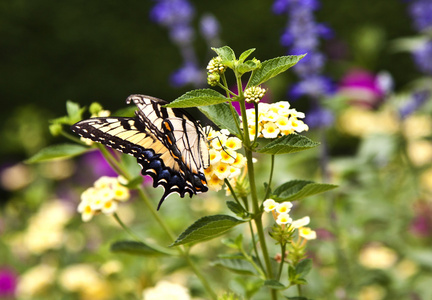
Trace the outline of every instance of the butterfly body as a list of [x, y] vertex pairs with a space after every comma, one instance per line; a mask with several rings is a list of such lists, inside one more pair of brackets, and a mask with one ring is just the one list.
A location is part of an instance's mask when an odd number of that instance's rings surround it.
[[134, 102], [137, 106], [136, 117], [132, 118], [118, 118], [114, 117], [92, 118], [78, 122], [70, 128], [83, 137], [100, 143], [122, 152], [136, 157], [138, 163], [142, 168], [142, 174], [151, 176], [153, 180], [153, 187], [162, 186], [164, 189], [164, 193], [158, 205], [158, 209], [167, 196], [172, 193], [176, 193], [183, 197], [188, 193], [190, 197], [194, 194], [208, 191], [204, 170], [209, 164], [209, 158], [206, 137], [201, 126], [183, 110], [162, 107], [169, 102], [152, 97], [143, 95], [132, 95], [127, 98], [126, 103]]

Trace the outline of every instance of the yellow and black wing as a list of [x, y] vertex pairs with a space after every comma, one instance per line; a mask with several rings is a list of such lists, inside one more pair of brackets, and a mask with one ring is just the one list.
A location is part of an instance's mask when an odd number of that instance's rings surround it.
[[138, 107], [135, 118], [118, 118], [114, 117], [92, 118], [78, 122], [71, 127], [73, 131], [84, 137], [111, 147], [124, 153], [132, 155], [137, 158], [137, 162], [141, 165], [143, 174], [151, 176], [153, 180], [153, 187], [163, 186], [164, 193], [158, 207], [158, 209], [166, 197], [172, 193], [176, 193], [183, 197], [187, 194], [191, 195], [208, 191], [203, 169], [209, 166], [208, 150], [205, 135], [201, 126], [184, 111], [180, 109], [173, 109], [161, 107], [168, 102], [152, 97], [143, 95], [132, 95], [127, 99], [127, 103], [134, 102]]

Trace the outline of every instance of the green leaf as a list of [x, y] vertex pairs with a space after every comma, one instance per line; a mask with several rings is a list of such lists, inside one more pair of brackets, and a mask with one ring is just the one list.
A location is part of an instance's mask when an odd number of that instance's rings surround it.
[[248, 72], [252, 71], [258, 68], [259, 66], [259, 64], [256, 64], [258, 63], [252, 60], [250, 60], [243, 63], [238, 64], [236, 68], [237, 71], [240, 75], [245, 73]]
[[299, 296], [290, 297], [286, 296], [285, 298], [291, 300], [308, 300], [308, 298]]
[[272, 289], [286, 289], [287, 287], [283, 285], [283, 284], [276, 280], [268, 280], [264, 281], [264, 286], [268, 287]]
[[140, 175], [138, 175], [127, 182], [124, 186], [130, 189], [135, 189], [140, 188], [138, 187], [142, 185], [144, 178]]
[[204, 217], [198, 220], [186, 229], [177, 239], [171, 246], [179, 246], [177, 245], [196, 243], [212, 239], [223, 234], [235, 226], [245, 222], [237, 219], [227, 215], [214, 215]]
[[91, 150], [91, 148], [83, 146], [76, 144], [61, 144], [57, 145], [49, 146], [42, 149], [37, 153], [30, 158], [25, 161], [27, 163], [36, 163], [53, 160], [60, 159], [65, 159], [73, 157], [84, 153]]
[[85, 107], [81, 108], [80, 108], [79, 104], [68, 100], [66, 103], [66, 108], [69, 119], [70, 125], [71, 125], [81, 120], [82, 120], [82, 115], [85, 110]]
[[261, 68], [257, 70], [253, 73], [251, 78], [247, 86], [257, 86], [270, 79], [285, 71], [299, 62], [306, 54], [300, 55], [284, 56], [275, 58], [262, 62]]
[[212, 263], [213, 266], [217, 266], [222, 267], [231, 271], [238, 274], [247, 275], [256, 275], [256, 272], [252, 265], [248, 262], [242, 259], [218, 259]]
[[275, 155], [278, 154], [282, 154], [293, 153], [309, 149], [317, 146], [320, 143], [315, 142], [304, 136], [295, 134], [288, 134], [290, 135], [283, 136], [274, 140], [263, 147], [255, 151], [262, 153]]
[[222, 46], [224, 47], [216, 48], [210, 48], [214, 51], [221, 57], [222, 61], [222, 63], [226, 65], [231, 68], [233, 67], [235, 59], [236, 59], [234, 51], [228, 46]]
[[274, 190], [272, 198], [279, 202], [288, 201], [298, 200], [309, 196], [328, 191], [337, 187], [336, 185], [329, 184], [315, 183], [311, 181], [299, 180], [293, 180], [283, 184]]
[[202, 106], [213, 105], [223, 103], [230, 100], [218, 92], [214, 90], [210, 89], [199, 89], [197, 90], [193, 90], [186, 93], [181, 96], [170, 103], [166, 105], [166, 107], [177, 108], [181, 108]]
[[216, 105], [208, 106], [204, 106], [198, 107], [201, 112], [209, 119], [213, 122], [219, 127], [223, 129], [227, 129], [231, 134], [238, 135], [236, 124], [234, 119], [235, 117], [240, 125], [240, 120], [238, 115], [234, 109], [235, 114], [234, 117], [231, 113], [230, 104], [226, 103], [222, 103]]
[[301, 277], [303, 277], [307, 275], [310, 271], [312, 267], [312, 260], [310, 259], [305, 259], [301, 261], [295, 266], [296, 273]]
[[243, 216], [245, 213], [246, 212], [242, 206], [238, 203], [234, 201], [227, 201], [226, 204], [228, 208], [229, 209], [235, 214], [239, 216]]
[[249, 49], [245, 51], [241, 54], [239, 58], [239, 62], [244, 62], [245, 59], [252, 53], [256, 50], [256, 48], [252, 48], [250, 49]]
[[142, 242], [134, 241], [127, 241], [119, 241], [111, 244], [110, 250], [113, 252], [117, 252], [137, 255], [148, 256], [169, 255], [173, 255], [175, 254], [159, 247], [151, 246]]

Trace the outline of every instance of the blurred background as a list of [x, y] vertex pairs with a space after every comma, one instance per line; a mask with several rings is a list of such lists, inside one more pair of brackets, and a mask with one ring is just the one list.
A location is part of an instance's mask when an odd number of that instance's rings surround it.
[[[431, 119], [432, 29], [432, 0], [356, 0], [200, 1], [191, 0], [129, 1], [53, 1], [5, 0], [0, 2], [0, 92], [3, 108], [0, 112], [1, 138], [0, 299], [141, 299], [142, 290], [169, 276], [170, 280], [188, 286], [193, 297], [204, 297], [197, 282], [185, 279], [185, 270], [172, 259], [161, 271], [156, 261], [111, 254], [108, 245], [116, 238], [125, 237], [120, 228], [104, 215], [84, 224], [76, 210], [81, 192], [102, 175], [116, 176], [95, 152], [78, 158], [33, 165], [21, 163], [46, 146], [66, 142], [66, 138], [50, 134], [48, 121], [66, 115], [66, 100], [88, 107], [95, 100], [112, 113], [125, 107], [125, 98], [134, 93], [146, 94], [171, 101], [193, 88], [206, 88], [205, 67], [214, 54], [209, 48], [229, 45], [238, 55], [246, 49], [255, 48], [254, 56], [262, 61], [282, 55], [309, 53], [307, 57], [290, 71], [267, 84], [269, 102], [288, 100], [297, 110], [305, 112], [310, 130], [306, 135], [322, 144], [316, 149], [277, 160], [281, 163], [274, 184], [296, 178], [339, 184], [339, 189], [330, 195], [313, 197], [300, 203], [299, 215], [310, 214], [319, 239], [310, 244], [315, 266], [307, 290], [313, 299], [431, 299], [432, 265], [431, 237], [432, 221], [432, 123]], [[226, 210], [222, 192], [189, 199], [171, 199], [164, 212], [174, 231], [179, 233], [194, 220], [201, 216]], [[143, 235], [157, 236], [158, 230], [147, 220], [140, 204], [133, 202], [122, 213], [129, 224]], [[217, 286], [237, 291], [247, 289], [247, 284], [233, 277], [220, 282]], [[84, 273], [97, 288], [89, 291], [85, 284], [75, 282]], [[220, 243], [211, 241], [206, 249], [220, 249]], [[212, 268], [213, 278], [220, 278], [219, 270]], [[214, 258], [219, 250], [208, 253], [208, 259]], [[263, 163], [261, 172], [268, 172]]]

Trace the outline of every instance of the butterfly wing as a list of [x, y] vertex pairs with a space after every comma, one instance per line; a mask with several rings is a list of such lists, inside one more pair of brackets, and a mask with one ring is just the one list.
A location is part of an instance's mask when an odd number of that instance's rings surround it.
[[[163, 186], [164, 193], [158, 205], [158, 209], [166, 197], [172, 193], [176, 193], [183, 197], [187, 194], [191, 196], [208, 190], [202, 168], [208, 167], [208, 150], [201, 127], [183, 113], [164, 108], [159, 105], [167, 103], [155, 98], [139, 95], [143, 99], [150, 99], [148, 104], [139, 106], [136, 118], [116, 118], [112, 117], [102, 118], [93, 118], [81, 121], [70, 127], [73, 131], [84, 137], [134, 156], [143, 169], [142, 174], [151, 176], [153, 180], [153, 187]], [[150, 110], [159, 112], [151, 112]]]
[[203, 170], [209, 166], [209, 158], [206, 137], [201, 126], [185, 111], [181, 109], [174, 109], [162, 107], [169, 102], [152, 97], [143, 95], [130, 95], [126, 101], [129, 103], [133, 101], [139, 109], [136, 113], [137, 116], [155, 136], [165, 144], [174, 158], [179, 164], [181, 174], [186, 179], [186, 183], [198, 192], [204, 192], [208, 190]]

